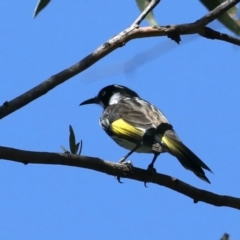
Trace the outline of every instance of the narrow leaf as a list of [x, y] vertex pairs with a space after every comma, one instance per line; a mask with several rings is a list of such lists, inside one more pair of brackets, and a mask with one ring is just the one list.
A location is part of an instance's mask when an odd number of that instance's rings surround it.
[[79, 147], [80, 142], [78, 142], [75, 146], [75, 153], [73, 154], [77, 154]]
[[33, 14], [34, 18], [35, 18], [41, 10], [42, 10], [49, 4], [50, 0], [39, 0], [36, 7], [34, 11], [34, 16]]
[[72, 154], [75, 154], [76, 152], [75, 145], [76, 147], [75, 135], [73, 129], [71, 125], [69, 125], [69, 129], [70, 133], [69, 138], [69, 142], [70, 150]]
[[226, 233], [225, 232], [220, 240], [229, 240], [229, 234]]
[[65, 147], [61, 146], [60, 146], [64, 153], [69, 153], [69, 152]]
[[80, 155], [82, 151], [82, 149], [83, 143], [81, 139], [80, 143], [80, 147], [78, 155]]

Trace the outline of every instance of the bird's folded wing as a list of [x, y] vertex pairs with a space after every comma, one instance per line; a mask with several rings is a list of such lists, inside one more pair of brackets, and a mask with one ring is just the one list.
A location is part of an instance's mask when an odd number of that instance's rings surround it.
[[111, 105], [106, 108], [100, 120], [105, 127], [105, 129], [111, 132], [116, 135], [127, 138], [135, 139], [137, 140], [141, 139], [148, 129], [155, 128], [162, 122], [168, 123], [166, 118], [158, 109], [151, 105], [147, 102], [143, 100], [131, 99], [123, 99], [119, 103], [115, 105]]
[[132, 125], [143, 130], [146, 130], [150, 128], [156, 128], [159, 124], [163, 122], [168, 123], [167, 119], [165, 117], [162, 112], [152, 105], [147, 102], [143, 100], [140, 101], [136, 99], [132, 99], [129, 101], [126, 99], [120, 101], [117, 108], [115, 108], [113, 112], [116, 112], [119, 116], [120, 117], [127, 122]]

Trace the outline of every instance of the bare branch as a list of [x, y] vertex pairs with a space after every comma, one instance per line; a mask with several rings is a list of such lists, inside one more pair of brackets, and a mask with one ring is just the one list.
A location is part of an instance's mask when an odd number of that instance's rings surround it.
[[[237, 4], [240, 0], [227, 0], [227, 1], [218, 6], [218, 7], [197, 21], [193, 23], [171, 26], [155, 28], [150, 27], [136, 28], [132, 26], [121, 32], [103, 44], [92, 53], [83, 59], [79, 62], [64, 70], [51, 77], [43, 82], [32, 89], [10, 101], [6, 101], [0, 108], [0, 119], [8, 115], [26, 105], [51, 90], [55, 87], [88, 68], [95, 63], [116, 49], [123, 46], [128, 42], [133, 39], [140, 38], [166, 36], [170, 36], [174, 34], [178, 35], [189, 34], [199, 34], [206, 37], [206, 31], [205, 26], [233, 6]], [[235, 38], [233, 42], [233, 38], [225, 35], [219, 39], [215, 33], [215, 39], [226, 41], [233, 44], [238, 45], [240, 44], [240, 39]], [[135, 21], [139, 22], [141, 19]], [[143, 14], [139, 15], [143, 17]]]
[[201, 201], [212, 205], [219, 206], [224, 206], [233, 208], [240, 209], [240, 199], [235, 197], [220, 195], [211, 192], [196, 188], [186, 183], [179, 180], [163, 174], [158, 173], [150, 178], [149, 171], [134, 167], [130, 170], [126, 165], [122, 164], [115, 163], [97, 158], [93, 157], [68, 154], [41, 152], [26, 151], [10, 148], [0, 146], [0, 158], [26, 164], [30, 163], [35, 164], [53, 164], [85, 168], [108, 174], [108, 175], [117, 176], [124, 178], [127, 178], [143, 182], [149, 182], [164, 186], [189, 197], [193, 199], [194, 203]]
[[137, 28], [138, 26], [150, 11], [154, 9], [160, 1], [161, 0], [152, 0], [146, 8], [137, 19], [136, 19], [132, 25], [135, 29], [136, 26]]
[[238, 46], [240, 46], [240, 40], [238, 38], [227, 35], [227, 34], [216, 31], [208, 27], [206, 27], [203, 29], [205, 30], [200, 33], [199, 34], [203, 37], [210, 39], [215, 40], [215, 39], [227, 42], [234, 44]]
[[197, 23], [198, 21], [200, 26], [205, 26], [216, 19], [224, 13], [234, 6], [238, 3], [240, 2], [239, 0], [227, 0], [221, 4], [213, 10], [211, 11], [203, 17], [197, 21]]

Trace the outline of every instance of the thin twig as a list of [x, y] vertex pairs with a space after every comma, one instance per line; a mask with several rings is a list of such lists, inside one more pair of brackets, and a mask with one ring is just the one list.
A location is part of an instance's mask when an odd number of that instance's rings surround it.
[[240, 46], [240, 40], [238, 38], [230, 36], [224, 33], [222, 33], [218, 31], [216, 31], [208, 27], [205, 27], [203, 32], [202, 30], [201, 34], [200, 32], [199, 34], [203, 37], [213, 40], [217, 39], [218, 40], [228, 42], [238, 46]]
[[136, 19], [132, 25], [134, 27], [139, 26], [139, 25], [150, 11], [152, 11], [157, 5], [160, 1], [161, 0], [152, 0], [149, 4], [137, 19]]
[[[212, 11], [205, 15], [205, 16], [198, 20], [199, 21], [201, 26], [205, 26], [219, 17], [224, 13], [234, 6], [238, 3], [240, 2], [239, 0], [226, 0], [226, 1], [222, 3]], [[214, 14], [211, 13], [215, 12], [214, 13]]]

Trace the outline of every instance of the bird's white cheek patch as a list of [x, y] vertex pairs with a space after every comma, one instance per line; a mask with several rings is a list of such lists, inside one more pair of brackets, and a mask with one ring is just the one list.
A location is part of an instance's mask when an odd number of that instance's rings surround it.
[[118, 101], [119, 100], [115, 99], [109, 102], [111, 103], [108, 105], [113, 105], [118, 103]]
[[119, 104], [118, 103], [121, 98], [121, 95], [118, 93], [115, 94], [111, 97], [109, 101], [109, 105]]

